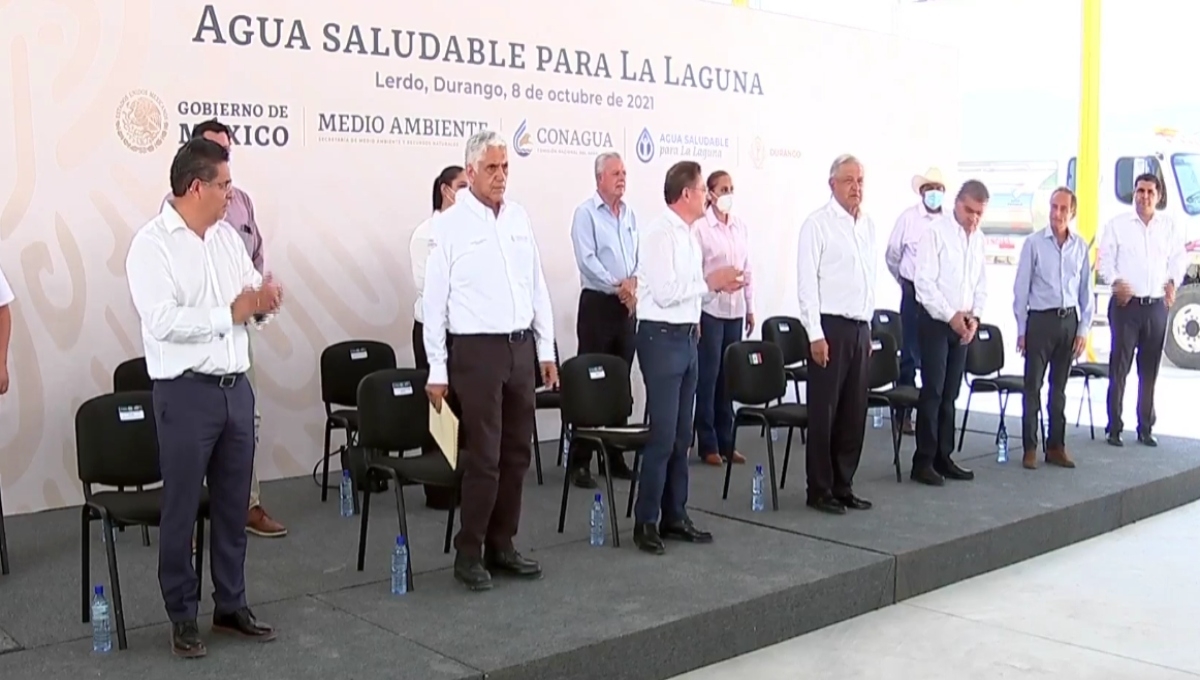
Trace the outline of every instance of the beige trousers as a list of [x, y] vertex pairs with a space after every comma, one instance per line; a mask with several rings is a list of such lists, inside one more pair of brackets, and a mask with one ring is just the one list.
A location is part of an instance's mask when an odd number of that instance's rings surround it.
[[[257, 448], [259, 441], [259, 436], [261, 416], [257, 405], [258, 395], [256, 389], [255, 391], [254, 437], [255, 439], [255, 464], [252, 468], [252, 472], [251, 487], [249, 499], [249, 509], [251, 510], [261, 505], [260, 496], [260, 485], [256, 469], [257, 457]], [[253, 347], [253, 334], [251, 333], [250, 342], [248, 346], [251, 363], [250, 369], [247, 373], [247, 377], [252, 389], [255, 389]]]

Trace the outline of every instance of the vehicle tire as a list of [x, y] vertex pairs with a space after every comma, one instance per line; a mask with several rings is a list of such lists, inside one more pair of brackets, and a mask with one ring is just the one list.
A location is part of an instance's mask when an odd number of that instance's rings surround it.
[[1179, 289], [1173, 306], [1168, 313], [1165, 347], [1165, 354], [1172, 364], [1185, 370], [1200, 370], [1200, 284], [1190, 284]]

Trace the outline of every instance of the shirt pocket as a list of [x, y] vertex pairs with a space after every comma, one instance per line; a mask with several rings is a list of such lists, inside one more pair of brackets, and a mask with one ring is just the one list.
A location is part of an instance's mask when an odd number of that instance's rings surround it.
[[534, 278], [534, 271], [536, 259], [535, 254], [536, 246], [532, 236], [528, 234], [514, 234], [508, 237], [507, 255], [513, 278], [512, 284], [532, 289]]

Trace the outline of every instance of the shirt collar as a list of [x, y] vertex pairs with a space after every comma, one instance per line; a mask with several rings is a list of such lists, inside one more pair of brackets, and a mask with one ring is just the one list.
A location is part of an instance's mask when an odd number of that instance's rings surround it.
[[[609, 208], [609, 212], [611, 213], [611, 207], [608, 205], [597, 191], [593, 194], [592, 201], [594, 208]], [[625, 200], [621, 199], [618, 202], [618, 217], [620, 217], [620, 213], [624, 212], [625, 204]]]
[[853, 224], [863, 219], [864, 215], [860, 208], [859, 216], [857, 220], [832, 197], [827, 204], [827, 210], [831, 211], [836, 216], [840, 218], [849, 219]]
[[485, 205], [471, 192], [469, 188], [464, 187], [455, 194], [456, 198], [455, 205], [461, 204], [479, 216], [487, 219], [489, 215], [494, 216], [497, 220], [504, 213], [506, 206], [506, 201], [501, 202], [499, 213], [493, 212], [491, 208]]
[[[1076, 241], [1082, 242], [1082, 237], [1068, 228], [1067, 233], [1067, 237], [1064, 242], [1064, 246], [1069, 243]], [[1042, 230], [1044, 238], [1051, 240], [1054, 240], [1054, 236], [1053, 227], [1047, 226]]]
[[722, 224], [716, 215], [713, 206], [706, 207], [705, 218], [708, 227], [719, 228], [723, 226], [732, 228], [733, 216], [729, 215], [726, 223]]
[[669, 224], [675, 227], [680, 227], [687, 231], [691, 227], [673, 210], [668, 206], [665, 210], [665, 214]]

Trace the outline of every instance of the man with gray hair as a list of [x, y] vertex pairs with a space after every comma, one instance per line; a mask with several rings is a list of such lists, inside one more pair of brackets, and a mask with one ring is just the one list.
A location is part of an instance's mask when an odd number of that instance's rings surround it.
[[798, 244], [797, 273], [800, 319], [810, 340], [808, 391], [809, 430], [807, 440], [807, 506], [831, 514], [845, 514], [848, 509], [869, 510], [872, 503], [853, 494], [852, 484], [861, 456], [865, 433], [869, 357], [871, 352], [870, 321], [873, 314], [876, 277], [876, 231], [872, 220], [862, 209], [864, 166], [852, 155], [839, 156], [831, 165], [829, 180], [832, 197], [827, 204], [810, 215], [801, 226]]
[[[433, 407], [441, 411], [452, 382], [464, 438], [461, 491], [461, 528], [455, 539], [454, 577], [473, 591], [491, 589], [493, 572], [524, 578], [540, 578], [541, 566], [517, 552], [513, 543], [519, 524], [524, 480], [531, 460], [535, 402], [534, 360], [539, 361], [543, 383], [557, 388], [552, 309], [530, 218], [524, 208], [504, 197], [509, 169], [506, 143], [497, 133], [485, 129], [467, 140], [465, 171], [469, 184], [452, 207], [441, 214], [432, 227], [423, 298], [424, 342], [430, 368], [426, 390]], [[447, 331], [452, 341], [448, 352]]]
[[955, 435], [956, 402], [965, 369], [968, 346], [974, 339], [987, 298], [985, 271], [985, 238], [978, 228], [989, 199], [987, 187], [979, 180], [969, 180], [960, 188], [952, 211], [930, 225], [918, 244], [914, 286], [918, 305], [918, 325], [922, 383], [917, 410], [916, 436], [917, 442], [911, 473], [912, 480], [931, 486], [942, 486], [946, 478], [965, 481], [974, 479], [974, 473], [951, 460]]
[[[596, 192], [577, 207], [572, 218], [571, 237], [582, 286], [577, 313], [578, 354], [598, 353], [620, 356], [633, 368], [636, 340], [636, 273], [638, 262], [638, 236], [636, 215], [623, 200], [626, 183], [626, 169], [621, 156], [613, 151], [598, 155], [595, 161]], [[581, 450], [573, 441], [569, 457], [570, 474], [575, 485], [582, 488], [596, 488], [597, 484], [590, 474], [591, 450]], [[610, 456], [612, 477], [631, 480], [632, 474], [622, 456]]]

